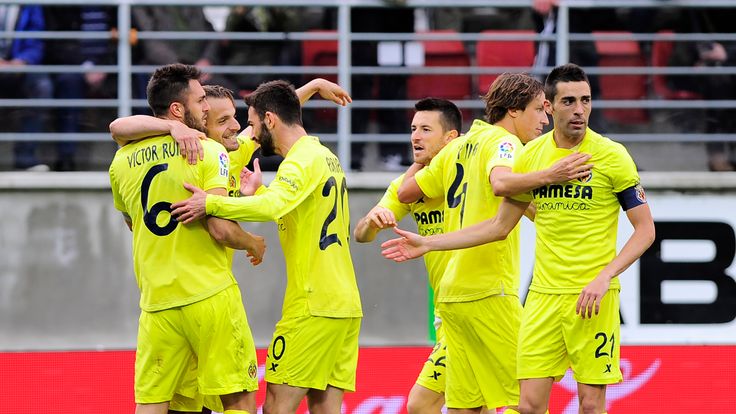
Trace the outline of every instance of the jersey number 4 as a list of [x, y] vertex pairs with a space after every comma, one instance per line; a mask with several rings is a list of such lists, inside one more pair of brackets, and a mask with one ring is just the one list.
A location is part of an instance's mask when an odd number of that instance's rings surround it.
[[337, 218], [338, 208], [338, 198], [340, 202], [340, 215], [344, 214], [343, 207], [347, 191], [346, 180], [344, 176], [339, 189], [337, 187], [338, 185], [335, 177], [330, 177], [325, 183], [322, 189], [322, 196], [328, 198], [332, 192], [332, 189], [335, 188], [334, 200], [332, 209], [326, 218], [322, 226], [320, 235], [319, 246], [321, 250], [324, 250], [333, 243], [337, 243], [340, 247], [342, 244], [337, 233], [327, 234], [329, 225]]
[[158, 225], [157, 220], [157, 216], [162, 212], [171, 212], [171, 203], [163, 201], [155, 203], [148, 211], [148, 196], [151, 184], [156, 175], [168, 169], [168, 163], [152, 166], [146, 174], [141, 185], [141, 204], [144, 214], [143, 220], [146, 227], [154, 234], [158, 236], [165, 236], [173, 232], [179, 223], [171, 216], [168, 223], [163, 227]]

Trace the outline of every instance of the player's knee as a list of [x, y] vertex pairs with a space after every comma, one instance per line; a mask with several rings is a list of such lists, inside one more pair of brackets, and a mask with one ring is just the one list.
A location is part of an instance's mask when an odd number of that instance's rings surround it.
[[542, 404], [536, 403], [536, 405], [533, 401], [526, 399], [522, 399], [519, 404], [518, 411], [522, 414], [545, 414], [547, 408]]
[[408, 414], [430, 414], [426, 412], [425, 405], [422, 401], [416, 398], [411, 398], [411, 396], [407, 402], [406, 407]]
[[604, 413], [605, 409], [601, 405], [596, 399], [584, 399], [580, 402], [580, 406], [582, 414], [600, 414]]

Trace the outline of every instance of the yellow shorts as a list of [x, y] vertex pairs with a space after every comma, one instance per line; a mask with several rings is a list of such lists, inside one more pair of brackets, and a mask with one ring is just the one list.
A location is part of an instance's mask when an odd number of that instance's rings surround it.
[[619, 366], [620, 332], [619, 295], [618, 290], [609, 290], [602, 300], [599, 314], [585, 320], [574, 312], [579, 294], [546, 294], [530, 291], [524, 307], [520, 337], [518, 359], [518, 379], [553, 377], [557, 382], [563, 377], [568, 367], [572, 367], [575, 380], [580, 383], [589, 384], [613, 384], [623, 381]]
[[446, 382], [446, 345], [444, 329], [441, 323], [436, 328], [436, 343], [428, 359], [424, 364], [420, 373], [416, 381], [416, 384], [435, 392], [444, 394]]
[[448, 408], [464, 409], [484, 406], [492, 408], [519, 404], [519, 386], [516, 376], [516, 352], [521, 313], [522, 309], [518, 296], [497, 295], [470, 302], [446, 303], [439, 303], [439, 312], [443, 322], [447, 346], [446, 404]]
[[274, 335], [267, 353], [265, 378], [266, 382], [320, 390], [325, 390], [328, 385], [348, 391], [354, 391], [358, 356], [358, 340], [361, 318], [331, 318], [306, 315], [293, 318], [283, 319], [276, 324]]
[[258, 389], [256, 351], [238, 286], [232, 285], [213, 296], [186, 306], [154, 312], [142, 312], [139, 320], [138, 343], [135, 366], [135, 402], [140, 403], [155, 403], [171, 401], [175, 394], [191, 399], [197, 399], [197, 393], [205, 395], [222, 395], [242, 391], [253, 391]]

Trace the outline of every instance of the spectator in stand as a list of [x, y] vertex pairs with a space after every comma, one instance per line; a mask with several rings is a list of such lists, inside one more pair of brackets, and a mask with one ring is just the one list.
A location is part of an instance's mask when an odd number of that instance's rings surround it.
[[[228, 65], [300, 65], [298, 48], [298, 42], [276, 41], [224, 41], [219, 49], [223, 64]], [[258, 7], [236, 6], [231, 11], [226, 20], [225, 31], [232, 32], [287, 32], [300, 31], [298, 9], [282, 7]], [[233, 75], [228, 77], [234, 88], [241, 97], [245, 97], [259, 85], [274, 78], [265, 72], [261, 74]], [[264, 156], [259, 148], [254, 156], [260, 160], [261, 169], [265, 171], [276, 171], [283, 158], [277, 154], [269, 156]], [[280, 78], [294, 82], [300, 82], [300, 77], [292, 77], [280, 75]], [[251, 163], [248, 168], [253, 168]]]
[[[736, 66], [736, 42], [707, 41], [709, 42], [676, 42], [669, 64], [673, 66], [690, 66], [701, 67]], [[707, 8], [705, 9], [689, 9], [683, 14], [674, 31], [682, 33], [733, 33], [733, 22], [736, 17], [736, 8]], [[668, 80], [677, 89], [689, 90], [701, 94], [705, 100], [723, 100], [736, 99], [736, 75], [697, 75], [695, 76], [670, 76]], [[707, 142], [708, 166], [711, 171], [734, 171], [736, 166], [736, 147], [733, 143], [719, 142]], [[706, 109], [705, 114], [705, 132], [710, 134], [721, 133], [733, 133], [736, 129], [736, 108], [727, 109]]]
[[[605, 13], [600, 9], [569, 8], [569, 32], [590, 34], [594, 30], [600, 31], [621, 29], [614, 14]], [[555, 34], [557, 30], [557, 6], [560, 0], [533, 0], [532, 5], [534, 22], [538, 33], [545, 34]], [[569, 61], [585, 68], [598, 66], [599, 58], [592, 40], [582, 42], [571, 42], [569, 50]], [[546, 74], [551, 67], [556, 66], [556, 50], [554, 42], [540, 42], [537, 46], [537, 53], [534, 64], [535, 68], [543, 68]], [[597, 130], [604, 130], [608, 128], [600, 110], [591, 114], [590, 125]], [[593, 99], [600, 98], [600, 88], [598, 77], [594, 75], [588, 75]]]
[[[405, 7], [406, 0], [384, 0], [384, 7], [351, 7], [351, 28], [354, 33], [414, 33], [414, 9]], [[406, 75], [357, 75], [352, 77], [351, 92], [354, 99], [407, 100]], [[383, 163], [384, 169], [392, 171], [401, 171], [407, 166], [413, 164], [409, 155], [410, 146], [403, 143], [379, 143], [379, 150]], [[393, 108], [376, 111], [377, 130], [381, 133], [407, 133], [408, 111]], [[378, 41], [354, 41], [352, 45], [352, 66], [378, 66]], [[371, 114], [369, 110], [352, 110], [352, 133], [370, 133]], [[362, 163], [364, 143], [352, 143], [351, 169], [359, 170], [363, 167]], [[326, 15], [326, 27], [335, 28], [336, 17], [332, 8]]]
[[[201, 79], [202, 84], [218, 84], [233, 90], [233, 85], [226, 77], [207, 73], [207, 67], [219, 64], [219, 42], [212, 40], [168, 40], [146, 39], [139, 42], [135, 64], [154, 65], [158, 66], [175, 63], [182, 63], [198, 66], [203, 72]], [[210, 32], [215, 30], [205, 16], [201, 6], [134, 6], [132, 10], [133, 24], [141, 31], [165, 31]], [[134, 78], [134, 97], [144, 97], [149, 74], [142, 74]]]
[[[54, 65], [79, 65], [89, 68], [99, 65], [109, 65], [116, 63], [116, 49], [112, 39], [46, 40], [45, 64]], [[88, 6], [43, 6], [47, 30], [52, 31], [73, 31], [112, 32], [116, 25], [116, 11], [113, 7], [92, 5]], [[55, 99], [81, 99], [89, 97], [104, 98], [114, 98], [116, 94], [116, 82], [114, 77], [102, 72], [89, 71], [84, 73], [75, 72], [54, 74], [52, 78]], [[77, 107], [58, 108], [54, 131], [65, 133], [73, 133], [88, 129], [93, 119], [98, 119], [103, 117], [86, 117], [85, 126], [82, 121], [83, 110]], [[71, 171], [77, 169], [77, 161], [74, 156], [77, 151], [77, 142], [64, 141], [57, 144], [57, 159], [53, 168], [58, 171]]]
[[[49, 99], [52, 95], [52, 87], [48, 76], [44, 74], [26, 73], [0, 73], [0, 98], [16, 98]], [[0, 43], [0, 67], [18, 67], [41, 64], [44, 53], [44, 43], [38, 39], [1, 38]], [[45, 27], [43, 12], [41, 6], [0, 5], [0, 31], [43, 31]], [[40, 163], [36, 156], [36, 143], [25, 141], [17, 141], [14, 147], [14, 168], [22, 170], [43, 171], [49, 171], [49, 166]], [[20, 131], [26, 133], [34, 133], [43, 131], [43, 116], [39, 120], [39, 111], [34, 108], [22, 108], [17, 111], [17, 116], [6, 116], [4, 122], [10, 124], [11, 131]]]
[[[220, 54], [225, 65], [299, 65], [299, 58], [298, 51], [292, 50], [293, 46], [299, 47], [296, 42], [276, 41], [237, 41], [230, 40], [222, 42]], [[299, 9], [283, 7], [258, 7], [236, 6], [231, 11], [226, 20], [225, 31], [230, 32], [291, 32], [299, 30]], [[273, 76], [266, 74], [250, 74], [246, 75], [230, 75], [233, 83], [237, 86], [237, 90], [251, 92], [260, 84], [273, 78]]]

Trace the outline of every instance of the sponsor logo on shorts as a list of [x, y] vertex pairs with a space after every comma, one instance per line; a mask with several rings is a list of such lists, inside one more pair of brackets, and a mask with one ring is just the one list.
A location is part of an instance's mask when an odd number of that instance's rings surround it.
[[255, 361], [251, 361], [249, 366], [248, 369], [248, 374], [250, 378], [256, 378], [258, 371]]

